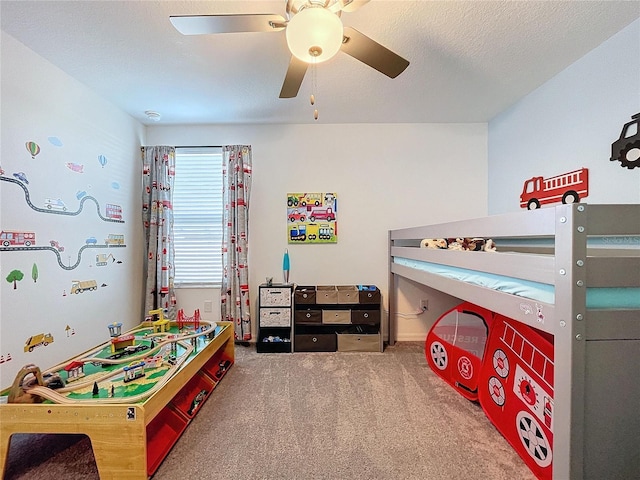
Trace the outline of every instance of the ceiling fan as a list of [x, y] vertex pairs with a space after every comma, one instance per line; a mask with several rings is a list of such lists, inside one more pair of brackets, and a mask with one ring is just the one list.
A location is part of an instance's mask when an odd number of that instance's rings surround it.
[[391, 78], [395, 78], [408, 67], [410, 62], [353, 28], [343, 26], [340, 16], [342, 12], [352, 12], [370, 0], [286, 0], [286, 18], [276, 14], [234, 14], [170, 16], [170, 21], [181, 34], [188, 35], [252, 32], [266, 32], [286, 30], [287, 43], [292, 55], [279, 98], [296, 98], [309, 64], [316, 64], [327, 60], [342, 51]]

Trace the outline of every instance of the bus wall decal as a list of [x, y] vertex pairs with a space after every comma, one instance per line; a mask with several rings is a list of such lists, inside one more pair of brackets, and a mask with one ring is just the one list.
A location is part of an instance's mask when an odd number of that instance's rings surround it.
[[610, 161], [620, 161], [621, 167], [631, 169], [636, 167], [640, 167], [640, 131], [639, 127], [640, 117], [640, 113], [631, 116], [632, 120], [624, 125], [621, 131], [619, 139], [612, 143], [611, 150], [612, 151]]
[[561, 202], [565, 204], [577, 203], [589, 195], [589, 177], [587, 168], [580, 168], [582, 169], [572, 171], [551, 177], [545, 178], [541, 176], [532, 177], [524, 182], [522, 192], [520, 196], [520, 207], [532, 210], [540, 208], [542, 205]]

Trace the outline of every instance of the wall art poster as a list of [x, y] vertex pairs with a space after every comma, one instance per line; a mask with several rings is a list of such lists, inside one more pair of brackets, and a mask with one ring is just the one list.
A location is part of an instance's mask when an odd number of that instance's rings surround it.
[[287, 193], [287, 233], [288, 243], [293, 244], [297, 243], [316, 244], [337, 243], [338, 234], [337, 219], [338, 206], [337, 195], [333, 193]]

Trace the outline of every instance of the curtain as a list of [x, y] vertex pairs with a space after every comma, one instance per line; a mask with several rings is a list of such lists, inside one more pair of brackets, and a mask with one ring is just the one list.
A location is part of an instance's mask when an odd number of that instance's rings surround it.
[[142, 212], [146, 248], [145, 253], [145, 315], [151, 310], [160, 309], [165, 309], [165, 318], [176, 319], [176, 299], [174, 289], [174, 262], [172, 190], [175, 171], [175, 148], [170, 146], [142, 147], [143, 173]]
[[233, 322], [236, 341], [245, 342], [251, 339], [251, 322], [249, 293], [248, 250], [248, 217], [252, 167], [251, 146], [234, 145], [223, 147], [222, 152], [224, 214], [223, 219], [222, 259], [223, 273], [221, 295], [221, 320]]

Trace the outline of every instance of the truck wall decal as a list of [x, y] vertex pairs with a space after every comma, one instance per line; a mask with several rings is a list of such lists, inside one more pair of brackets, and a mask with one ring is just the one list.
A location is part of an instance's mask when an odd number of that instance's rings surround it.
[[612, 143], [612, 152], [610, 161], [619, 161], [622, 167], [632, 169], [636, 167], [640, 167], [640, 131], [639, 127], [640, 113], [631, 116], [632, 120], [624, 125], [621, 131], [619, 139]]
[[533, 177], [525, 181], [523, 185], [523, 190], [520, 196], [520, 206], [531, 210], [539, 208], [543, 205], [548, 204], [561, 202], [565, 204], [578, 203], [589, 194], [589, 179], [587, 167], [576, 170], [551, 177], [544, 178], [540, 176]]

